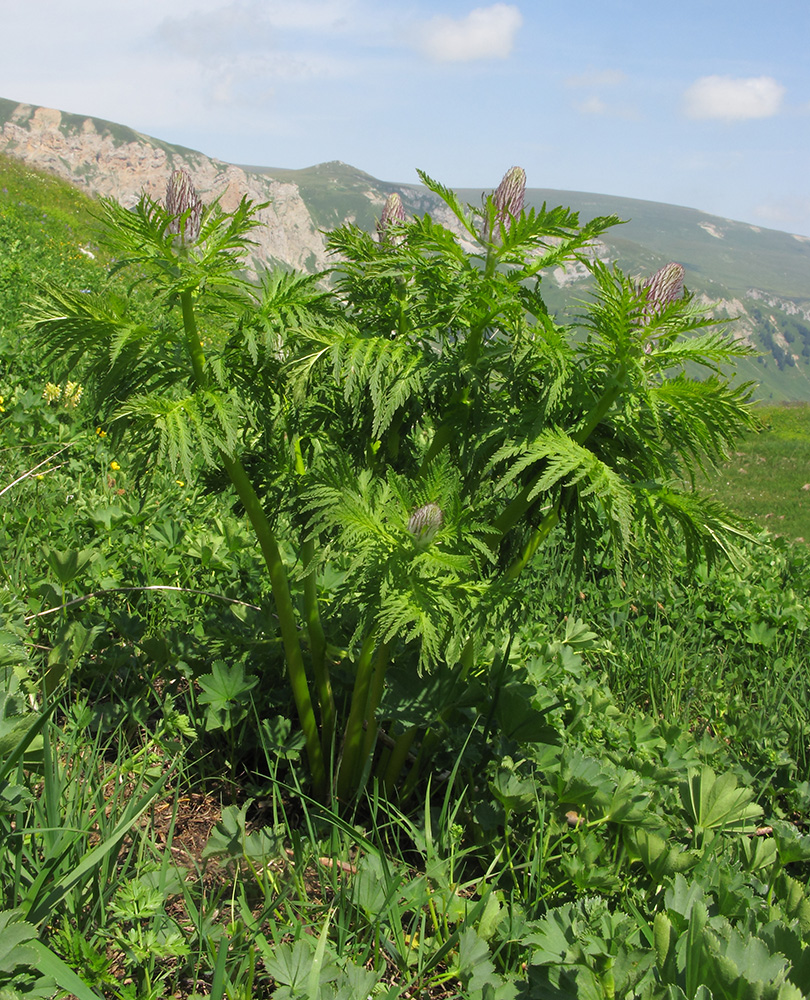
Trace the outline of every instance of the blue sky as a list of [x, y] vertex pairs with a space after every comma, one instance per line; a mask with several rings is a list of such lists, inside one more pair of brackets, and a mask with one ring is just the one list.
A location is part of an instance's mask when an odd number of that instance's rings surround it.
[[615, 194], [685, 205], [730, 218], [810, 236], [810, 4], [805, 0], [681, 0], [679, 4], [610, 0], [487, 2], [483, 0], [174, 0], [0, 0], [6, 44], [0, 64], [0, 96], [108, 119], [232, 162], [294, 168], [340, 158], [383, 180], [413, 182], [417, 166], [450, 186], [492, 188], [513, 163], [526, 167], [530, 186]]

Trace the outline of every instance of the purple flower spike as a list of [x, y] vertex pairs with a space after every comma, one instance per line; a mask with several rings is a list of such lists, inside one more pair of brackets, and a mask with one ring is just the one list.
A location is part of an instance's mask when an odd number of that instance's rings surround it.
[[432, 541], [442, 526], [444, 518], [440, 507], [435, 503], [429, 503], [417, 509], [411, 516], [407, 526], [408, 530], [414, 538], [419, 548], [426, 548]]
[[385, 203], [381, 217], [377, 224], [377, 235], [380, 243], [393, 243], [389, 230], [400, 225], [405, 222], [405, 210], [400, 195], [395, 192], [389, 195]]
[[501, 226], [507, 227], [513, 219], [519, 217], [524, 208], [526, 183], [526, 172], [522, 167], [513, 166], [505, 174], [499, 185], [493, 194], [492, 198], [495, 209], [494, 232], [490, 235], [487, 224], [484, 233], [484, 239], [497, 238]]
[[524, 208], [526, 183], [526, 172], [522, 167], [514, 166], [507, 171], [494, 194], [493, 199], [497, 212], [497, 220], [506, 226], [511, 219], [519, 217]]
[[[195, 243], [200, 233], [203, 204], [196, 191], [188, 172], [181, 170], [176, 170], [171, 175], [167, 185], [165, 204], [166, 210], [172, 218], [167, 232], [182, 236], [183, 242], [188, 245]], [[185, 220], [181, 235], [181, 218], [188, 213]]]
[[645, 323], [650, 321], [651, 316], [656, 313], [660, 313], [667, 305], [683, 296], [685, 271], [681, 263], [671, 262], [662, 267], [642, 284], [642, 289], [647, 289], [647, 296], [645, 308]]
[[[656, 314], [660, 314], [670, 303], [684, 296], [684, 280], [685, 272], [682, 264], [671, 262], [661, 268], [639, 286], [638, 290], [640, 295], [646, 291], [646, 298], [641, 319], [641, 324], [646, 327]], [[644, 353], [650, 355], [658, 343], [658, 338], [651, 338], [644, 344]]]

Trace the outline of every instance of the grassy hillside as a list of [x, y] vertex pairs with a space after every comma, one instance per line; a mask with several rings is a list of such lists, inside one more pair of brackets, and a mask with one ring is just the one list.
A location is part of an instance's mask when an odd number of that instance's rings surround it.
[[[743, 360], [738, 367], [739, 380], [757, 382], [756, 398], [763, 402], [810, 401], [810, 240], [709, 215], [695, 210], [641, 200], [550, 189], [529, 189], [529, 204], [571, 205], [584, 221], [598, 215], [615, 214], [628, 221], [605, 235], [608, 258], [631, 274], [651, 273], [667, 260], [679, 260], [686, 268], [688, 289], [709, 302], [720, 302], [717, 313], [720, 318], [738, 317], [730, 328], [759, 347], [761, 357]], [[77, 245], [92, 242], [91, 201], [70, 187], [2, 157], [6, 194], [0, 194], [4, 254], [0, 275], [10, 293], [7, 301], [16, 309], [47, 257], [62, 266], [85, 265]], [[316, 226], [326, 231], [348, 220], [371, 230], [390, 191], [399, 190], [411, 214], [436, 210], [435, 196], [419, 185], [382, 182], [348, 164], [334, 161], [299, 170], [257, 167], [245, 168], [297, 185]], [[545, 294], [550, 310], [568, 317], [577, 299], [588, 296], [587, 276], [561, 286], [555, 274], [546, 276]], [[43, 259], [37, 252], [25, 263], [17, 229], [30, 223], [48, 240]], [[480, 201], [481, 191], [466, 190], [459, 193], [472, 204]], [[0, 102], [0, 118], [10, 113], [11, 102]], [[117, 136], [110, 123], [97, 122], [97, 127]], [[119, 136], [122, 142], [137, 136], [130, 131]], [[73, 127], [73, 118], [65, 116], [66, 127]]]
[[25, 164], [0, 154], [0, 329], [13, 336], [18, 327], [20, 312], [35, 292], [38, 281], [47, 279], [62, 280], [74, 286], [97, 288], [105, 273], [99, 249], [95, 241], [96, 225], [93, 200], [71, 185], [49, 175], [29, 169]]
[[762, 407], [759, 413], [764, 428], [760, 433], [749, 437], [740, 443], [731, 461], [712, 478], [710, 484], [715, 493], [762, 528], [787, 539], [810, 542], [810, 404]]
[[810, 239], [714, 216], [694, 209], [635, 199], [568, 191], [534, 189], [529, 192], [530, 204], [569, 205], [578, 210], [582, 221], [598, 216], [615, 214], [628, 222], [608, 235], [606, 242], [619, 254], [619, 260], [632, 264], [647, 254], [681, 262], [693, 276], [693, 284], [708, 290], [713, 283], [733, 292], [744, 292], [750, 288], [768, 289], [775, 295], [800, 298], [810, 306]]
[[339, 161], [333, 161], [302, 169], [267, 168], [256, 166], [244, 166], [245, 170], [269, 176], [276, 180], [296, 184], [307, 207], [317, 226], [324, 230], [333, 229], [349, 220], [362, 228], [370, 231], [375, 226], [385, 199], [389, 193], [400, 189], [398, 185], [382, 182], [365, 173]]
[[[712, 284], [724, 291], [742, 293], [751, 288], [765, 289], [774, 295], [799, 299], [810, 308], [810, 239], [718, 217], [694, 209], [637, 199], [554, 189], [530, 188], [527, 192], [527, 205], [568, 206], [579, 212], [581, 221], [614, 214], [627, 222], [608, 235], [605, 241], [615, 252], [620, 266], [642, 270], [660, 260], [679, 260], [693, 277], [692, 285], [708, 292]], [[390, 191], [401, 191], [409, 211], [426, 211], [434, 201], [413, 179], [402, 183], [383, 182], [339, 160], [303, 169], [248, 166], [244, 168], [297, 184], [308, 207], [320, 224], [333, 225], [339, 220], [353, 215], [359, 226], [371, 228], [379, 214], [379, 204]], [[461, 199], [472, 204], [480, 203], [482, 191], [475, 189], [458, 189]]]

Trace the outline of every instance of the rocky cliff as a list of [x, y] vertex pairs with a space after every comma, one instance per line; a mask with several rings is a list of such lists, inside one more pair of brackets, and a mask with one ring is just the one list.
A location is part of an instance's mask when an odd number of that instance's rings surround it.
[[323, 235], [318, 231], [295, 183], [279, 181], [209, 157], [199, 152], [169, 145], [116, 124], [97, 119], [67, 114], [57, 110], [0, 100], [0, 151], [23, 160], [31, 166], [48, 171], [93, 193], [116, 199], [128, 207], [135, 204], [143, 192], [156, 199], [163, 199], [168, 178], [174, 169], [187, 169], [205, 202], [218, 198], [225, 211], [233, 210], [244, 195], [257, 203], [270, 202], [259, 214], [264, 225], [256, 231], [256, 263], [282, 262], [297, 268], [310, 270], [322, 266], [326, 260]]

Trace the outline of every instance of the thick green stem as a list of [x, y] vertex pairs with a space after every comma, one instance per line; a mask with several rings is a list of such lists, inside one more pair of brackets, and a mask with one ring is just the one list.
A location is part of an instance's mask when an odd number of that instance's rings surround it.
[[424, 474], [430, 463], [456, 435], [463, 432], [471, 411], [470, 389], [466, 386], [454, 399], [445, 412], [446, 414], [444, 421], [435, 432], [433, 439], [420, 467], [420, 474]]
[[[315, 796], [326, 798], [328, 787], [324, 758], [301, 650], [297, 624], [286, 569], [281, 558], [276, 539], [260, 500], [240, 460], [221, 451], [221, 460], [242, 502], [255, 533], [270, 576], [272, 592], [280, 625], [289, 678], [304, 736]], [[181, 295], [184, 328], [195, 381], [199, 389], [206, 385], [205, 359], [194, 313], [192, 293], [186, 290]]]
[[207, 381], [205, 370], [205, 356], [197, 329], [194, 312], [192, 294], [189, 289], [181, 293], [181, 305], [187, 345], [191, 359], [194, 376], [197, 386], [201, 388], [205, 386]]
[[315, 538], [308, 538], [302, 545], [302, 558], [305, 567], [311, 567], [304, 579], [304, 611], [309, 636], [311, 657], [320, 707], [322, 734], [322, 745], [325, 753], [329, 752], [334, 737], [336, 713], [330, 675], [326, 659], [326, 640], [319, 612], [317, 590], [317, 576], [313, 562], [315, 554]]
[[[373, 629], [363, 642], [359, 656], [349, 715], [346, 726], [337, 784], [338, 798], [345, 801], [351, 798], [357, 788], [363, 763], [362, 751], [364, 744], [364, 723], [367, 719], [367, 713], [373, 672], [376, 663], [374, 655], [376, 637]], [[383, 643], [378, 651], [377, 660], [383, 654], [387, 660], [387, 644]]]
[[[488, 312], [480, 321], [471, 328], [467, 340], [467, 359], [472, 365], [476, 364], [479, 356], [484, 333], [487, 327], [493, 320], [497, 313]], [[495, 249], [491, 245], [488, 250], [484, 269], [484, 288], [487, 283], [494, 275], [498, 261], [498, 255]]]
[[574, 439], [580, 444], [584, 444], [598, 425], [604, 418], [619, 396], [624, 387], [626, 368], [622, 365], [610, 381], [599, 400], [578, 432], [574, 435]]
[[361, 760], [363, 764], [372, 756], [376, 743], [378, 726], [376, 720], [376, 714], [383, 694], [385, 677], [388, 664], [389, 645], [383, 642], [379, 648], [375, 660], [373, 672], [370, 684], [369, 695], [364, 721], [365, 727]]
[[423, 739], [416, 759], [404, 783], [401, 795], [402, 802], [407, 800], [413, 792], [421, 774], [424, 763], [431, 758], [439, 746], [440, 738], [435, 727], [427, 730]]
[[383, 776], [383, 784], [387, 794], [391, 794], [408, 757], [410, 751], [419, 730], [419, 726], [412, 726], [397, 738], [389, 756]]
[[[316, 540], [314, 536], [302, 541], [302, 561], [306, 575], [304, 579], [304, 613], [309, 637], [311, 658], [318, 696], [321, 719], [321, 744], [325, 754], [330, 753], [335, 731], [336, 713], [330, 675], [326, 659], [326, 640], [319, 612], [317, 589], [317, 576], [315, 564]], [[296, 434], [294, 441], [295, 467], [298, 474], [302, 477], [306, 470], [301, 446], [300, 437]]]
[[312, 702], [302, 654], [294, 608], [286, 570], [280, 555], [277, 542], [261, 503], [239, 459], [230, 457], [222, 453], [222, 462], [242, 502], [255, 533], [270, 575], [272, 592], [279, 621], [290, 683], [305, 739], [305, 744], [316, 796], [325, 798], [328, 787], [323, 750], [320, 742], [317, 722]]
[[[452, 704], [442, 710], [431, 727], [427, 730], [418, 754], [404, 785], [402, 797], [407, 798], [413, 790], [420, 776], [423, 763], [431, 757], [439, 742], [439, 737], [435, 728], [440, 725], [444, 728], [454, 708]], [[419, 727], [414, 727], [400, 736], [394, 747], [385, 772], [384, 780], [386, 789], [391, 789], [404, 765]], [[459, 659], [461, 669], [455, 683], [456, 687], [464, 684], [474, 664], [475, 642], [471, 634], [462, 649]]]
[[531, 560], [537, 549], [546, 539], [559, 521], [559, 510], [555, 507], [547, 512], [541, 523], [534, 531], [521, 556], [511, 564], [506, 574], [507, 579], [513, 579], [519, 576]]

